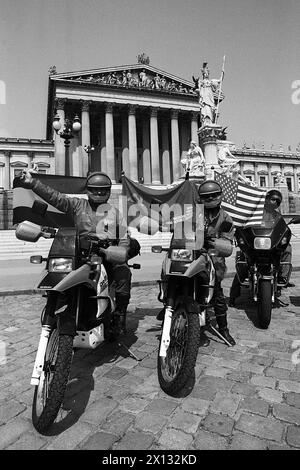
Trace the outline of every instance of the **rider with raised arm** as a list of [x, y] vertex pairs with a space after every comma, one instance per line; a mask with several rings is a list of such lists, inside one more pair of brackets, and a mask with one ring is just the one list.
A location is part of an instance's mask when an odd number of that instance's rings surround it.
[[[24, 186], [30, 189], [48, 203], [62, 212], [66, 213], [71, 216], [78, 231], [80, 238], [89, 235], [95, 236], [101, 240], [106, 240], [111, 244], [117, 244], [125, 247], [129, 252], [130, 246], [130, 242], [125, 221], [117, 209], [108, 202], [111, 192], [111, 181], [108, 175], [102, 172], [95, 172], [90, 174], [87, 178], [85, 187], [88, 196], [88, 200], [83, 198], [71, 197], [59, 192], [44, 184], [32, 175], [30, 171], [24, 172], [23, 181]], [[115, 281], [116, 307], [116, 315], [120, 320], [120, 331], [125, 333], [126, 329], [126, 313], [130, 298], [131, 278], [131, 272], [127, 264], [118, 265], [114, 265], [106, 263], [105, 265], [109, 279]]]

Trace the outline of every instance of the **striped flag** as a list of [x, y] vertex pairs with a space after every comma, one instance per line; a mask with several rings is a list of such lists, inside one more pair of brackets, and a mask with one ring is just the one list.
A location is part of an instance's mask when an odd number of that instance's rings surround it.
[[[61, 227], [70, 227], [74, 226], [74, 221], [70, 214], [63, 213], [51, 205], [47, 203], [30, 189], [24, 188], [20, 177], [16, 177], [13, 181], [13, 224], [17, 224], [25, 220], [44, 226]], [[86, 178], [56, 175], [42, 174], [32, 174], [43, 183], [49, 186], [53, 189], [73, 197], [80, 197], [87, 198], [85, 191]], [[38, 200], [45, 204], [45, 214], [36, 209], [34, 205]]]
[[251, 226], [260, 225], [262, 222], [266, 191], [259, 189], [235, 180], [217, 172], [215, 172], [215, 181], [221, 185], [223, 192], [222, 208], [232, 217], [235, 226], [245, 228]]

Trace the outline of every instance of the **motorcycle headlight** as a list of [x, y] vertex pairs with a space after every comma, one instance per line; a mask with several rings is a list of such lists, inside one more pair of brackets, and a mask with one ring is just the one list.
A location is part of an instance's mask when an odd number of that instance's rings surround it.
[[256, 249], [265, 250], [269, 250], [271, 247], [271, 239], [266, 237], [255, 237], [254, 240], [254, 248]]
[[189, 262], [193, 261], [193, 254], [192, 250], [184, 249], [172, 249], [171, 254], [171, 260], [174, 261], [180, 261]]
[[53, 258], [49, 260], [49, 272], [68, 272], [72, 271], [73, 265], [72, 259], [68, 258]]

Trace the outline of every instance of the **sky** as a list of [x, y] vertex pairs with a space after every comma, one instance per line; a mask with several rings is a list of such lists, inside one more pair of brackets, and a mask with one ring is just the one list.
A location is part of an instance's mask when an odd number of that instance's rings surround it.
[[137, 54], [144, 52], [150, 57], [150, 65], [185, 79], [192, 81], [192, 75], [199, 76], [202, 63], [207, 61], [210, 71], [210, 78], [220, 78], [223, 56], [226, 56], [223, 90], [226, 97], [220, 107], [219, 124], [227, 128], [228, 138], [238, 146], [243, 144], [279, 148], [279, 144], [294, 149], [300, 141], [300, 0], [0, 0], [0, 137], [45, 138], [49, 66], [55, 65], [58, 73], [132, 64], [137, 63]]

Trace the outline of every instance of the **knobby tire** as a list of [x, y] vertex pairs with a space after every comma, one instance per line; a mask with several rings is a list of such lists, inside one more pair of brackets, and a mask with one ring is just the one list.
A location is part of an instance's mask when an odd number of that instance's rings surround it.
[[[158, 359], [157, 364], [159, 384], [164, 392], [172, 396], [177, 394], [186, 384], [193, 373], [197, 358], [200, 334], [200, 326], [198, 316], [196, 313], [187, 312], [185, 306], [181, 306], [173, 312], [170, 333], [170, 343], [166, 357], [160, 357], [158, 351]], [[178, 343], [178, 324], [180, 324], [180, 318], [184, 318], [185, 322], [184, 328], [179, 331], [179, 335], [185, 335], [185, 339], [184, 343], [181, 347]], [[170, 365], [176, 358], [177, 354], [179, 365], [175, 374], [170, 374]]]
[[[41, 433], [47, 430], [54, 422], [58, 414], [60, 408], [63, 401], [71, 367], [73, 352], [73, 336], [69, 335], [60, 335], [56, 327], [51, 333], [46, 350], [45, 359], [49, 358], [48, 365], [46, 365], [42, 374], [46, 374], [43, 386], [36, 386], [34, 394], [32, 412], [32, 419], [34, 427]], [[42, 405], [39, 399], [39, 393], [47, 393]], [[52, 371], [50, 373], [50, 366], [49, 362], [51, 362], [51, 367]], [[50, 351], [50, 348], [55, 349]]]

